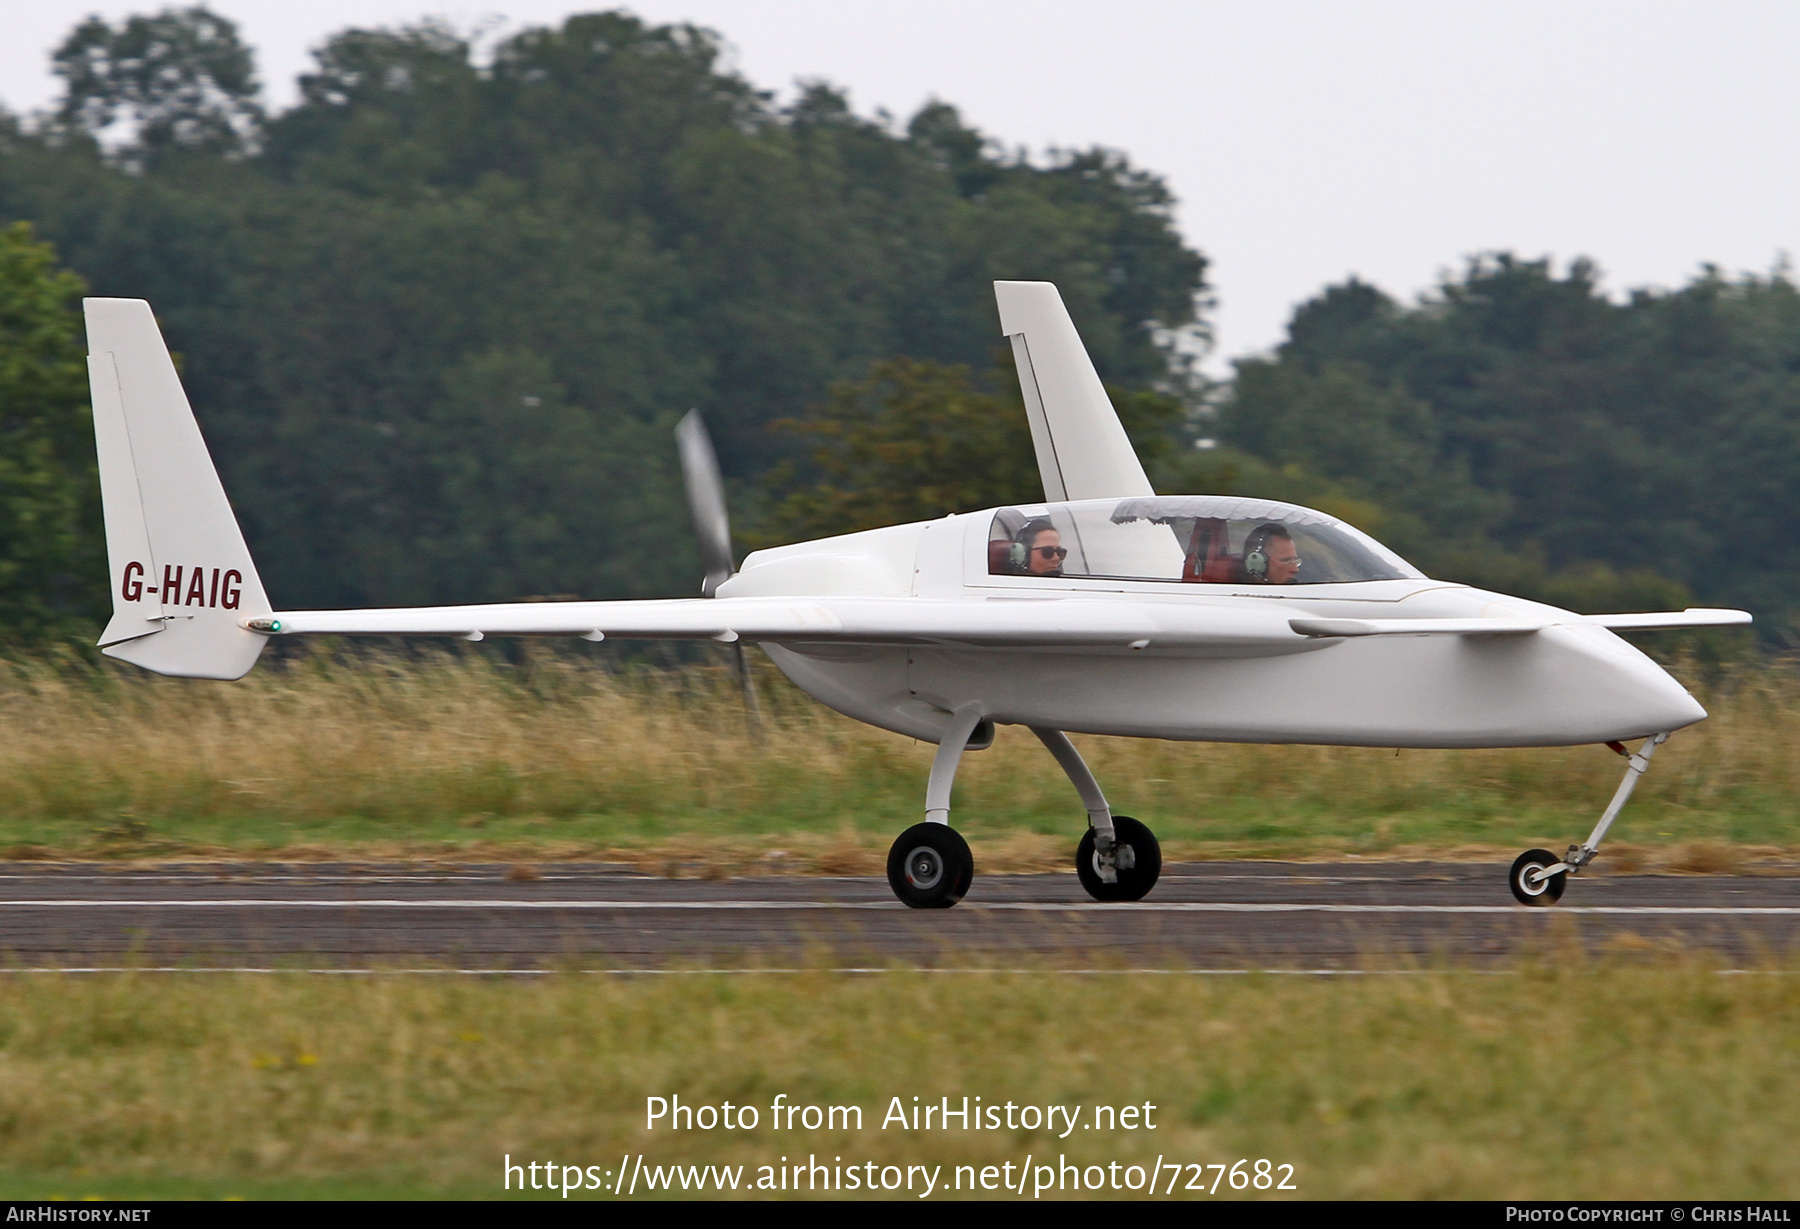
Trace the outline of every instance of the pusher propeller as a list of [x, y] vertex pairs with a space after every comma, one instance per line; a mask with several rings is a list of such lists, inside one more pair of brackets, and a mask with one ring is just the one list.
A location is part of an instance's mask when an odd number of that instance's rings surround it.
[[701, 559], [706, 570], [701, 591], [703, 596], [714, 597], [718, 585], [735, 574], [736, 569], [731, 547], [729, 522], [722, 479], [712, 441], [697, 408], [683, 416], [675, 430], [679, 450], [687, 501], [695, 526]]
[[[722, 478], [710, 436], [697, 409], [691, 409], [679, 422], [675, 430], [689, 509], [695, 526], [700, 555], [705, 570], [701, 590], [703, 597], [715, 597], [718, 586], [735, 574], [736, 568], [731, 546], [729, 521]], [[732, 647], [743, 692], [746, 710], [753, 728], [760, 729], [760, 710], [743, 644], [733, 642]]]

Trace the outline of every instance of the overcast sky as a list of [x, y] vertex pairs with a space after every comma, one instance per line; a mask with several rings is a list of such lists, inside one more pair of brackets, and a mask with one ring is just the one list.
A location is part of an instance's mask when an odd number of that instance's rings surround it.
[[[627, 7], [653, 22], [688, 20], [720, 31], [733, 49], [735, 66], [757, 86], [791, 98], [796, 79], [825, 79], [847, 88], [859, 113], [883, 107], [903, 119], [931, 96], [957, 104], [968, 121], [1013, 147], [1115, 147], [1165, 177], [1176, 194], [1183, 234], [1211, 259], [1219, 346], [1214, 363], [1276, 344], [1293, 305], [1351, 273], [1410, 298], [1473, 253], [1507, 248], [1527, 257], [1594, 257], [1612, 290], [1682, 284], [1705, 263], [1762, 273], [1800, 246], [1800, 8], [1789, 0], [1580, 2], [1185, 0], [645, 0]], [[271, 104], [290, 105], [310, 49], [338, 28], [407, 23], [427, 13], [501, 33], [603, 6], [547, 0], [433, 4], [426, 0], [212, 0], [255, 48]], [[0, 0], [0, 101], [16, 112], [46, 107], [58, 93], [48, 53], [82, 16], [154, 11], [155, 1]]]

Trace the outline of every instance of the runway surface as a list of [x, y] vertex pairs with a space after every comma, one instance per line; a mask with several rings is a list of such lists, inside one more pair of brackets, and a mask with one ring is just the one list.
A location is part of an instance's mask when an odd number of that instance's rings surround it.
[[714, 881], [660, 879], [593, 864], [548, 865], [521, 882], [499, 867], [440, 868], [327, 865], [214, 865], [131, 869], [13, 864], [0, 867], [0, 967], [624, 969], [822, 965], [833, 967], [931, 966], [1219, 969], [1399, 969], [1447, 961], [1468, 967], [1502, 967], [1525, 955], [1568, 948], [1623, 955], [1686, 949], [1741, 968], [1788, 965], [1800, 939], [1800, 874], [1739, 876], [1586, 875], [1573, 882], [1557, 908], [1528, 910], [1512, 902], [1502, 866], [1438, 863], [1353, 864], [1216, 862], [1171, 865], [1149, 900], [1131, 905], [1099, 905], [1086, 898], [1073, 874], [984, 876], [960, 905], [947, 911], [913, 911], [895, 902], [883, 878], [759, 877]]

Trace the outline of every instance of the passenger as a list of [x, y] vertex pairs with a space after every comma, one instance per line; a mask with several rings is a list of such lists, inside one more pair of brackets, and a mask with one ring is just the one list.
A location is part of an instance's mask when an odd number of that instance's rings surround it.
[[1063, 575], [1063, 562], [1069, 551], [1060, 544], [1060, 533], [1050, 520], [1040, 518], [1029, 522], [1021, 528], [1015, 540], [1013, 560], [1018, 570], [1030, 575], [1059, 576]]
[[1289, 530], [1281, 524], [1271, 522], [1260, 525], [1247, 536], [1244, 543], [1243, 568], [1246, 578], [1253, 583], [1288, 584], [1293, 582], [1302, 564]]

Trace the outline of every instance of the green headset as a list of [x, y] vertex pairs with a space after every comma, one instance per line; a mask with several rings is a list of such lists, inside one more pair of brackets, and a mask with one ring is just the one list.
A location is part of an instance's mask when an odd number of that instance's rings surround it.
[[1009, 546], [1008, 557], [1009, 566], [1021, 572], [1029, 571], [1030, 544], [1037, 535], [1047, 530], [1055, 530], [1056, 526], [1048, 518], [1038, 518], [1029, 521], [1020, 529]]
[[1267, 540], [1271, 536], [1289, 537], [1289, 532], [1284, 525], [1273, 523], [1266, 523], [1253, 530], [1246, 538], [1243, 565], [1246, 575], [1253, 580], [1261, 581], [1267, 578], [1269, 560], [1265, 548]]

